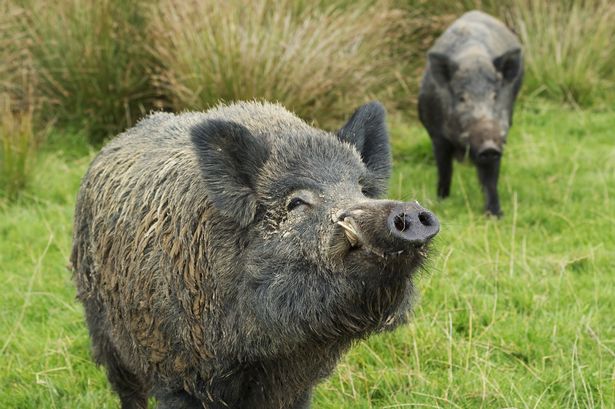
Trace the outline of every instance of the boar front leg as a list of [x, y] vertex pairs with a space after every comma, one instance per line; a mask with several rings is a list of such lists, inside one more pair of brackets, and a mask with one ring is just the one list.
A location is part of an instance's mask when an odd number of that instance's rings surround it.
[[499, 176], [500, 163], [500, 159], [498, 159], [490, 162], [477, 165], [478, 176], [483, 191], [485, 195], [485, 213], [501, 217], [503, 214], [500, 208], [499, 198], [497, 189], [497, 185]]
[[453, 167], [453, 147], [449, 142], [442, 138], [433, 141], [433, 148], [438, 170], [438, 177], [437, 194], [439, 198], [445, 198], [449, 196]]
[[291, 405], [289, 409], [309, 409], [311, 405], [311, 389], [303, 394]]

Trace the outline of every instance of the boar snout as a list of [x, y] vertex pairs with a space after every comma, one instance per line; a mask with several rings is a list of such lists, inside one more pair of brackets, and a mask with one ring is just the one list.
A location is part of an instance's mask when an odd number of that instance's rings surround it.
[[411, 248], [418, 248], [424, 245], [438, 233], [440, 227], [439, 222], [435, 215], [415, 202], [407, 203], [383, 200], [375, 200], [359, 204], [337, 213], [334, 218], [343, 230], [346, 237], [352, 248], [364, 248], [373, 253], [381, 256], [393, 254], [400, 254]]
[[477, 156], [480, 161], [484, 162], [488, 162], [493, 161], [499, 159], [502, 155], [502, 149], [494, 141], [488, 140], [482, 144], [479, 148], [477, 152]]
[[427, 210], [415, 204], [411, 205], [406, 203], [396, 206], [388, 217], [387, 224], [390, 234], [399, 240], [401, 245], [406, 244], [420, 246], [424, 244], [436, 235], [439, 231], [439, 222], [435, 215]]
[[470, 138], [470, 144], [475, 160], [481, 163], [485, 163], [492, 162], [498, 159], [502, 156], [504, 143], [503, 132], [500, 126], [496, 122], [485, 120], [481, 120], [472, 125], [469, 130]]

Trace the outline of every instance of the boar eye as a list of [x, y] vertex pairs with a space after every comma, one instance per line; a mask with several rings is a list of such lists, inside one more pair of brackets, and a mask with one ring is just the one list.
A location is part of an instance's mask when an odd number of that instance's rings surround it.
[[459, 95], [458, 100], [460, 103], [464, 103], [466, 100], [464, 96], [460, 96]]
[[287, 210], [290, 211], [291, 211], [302, 205], [306, 205], [309, 204], [302, 199], [298, 197], [295, 197], [291, 199], [290, 200], [287, 205]]

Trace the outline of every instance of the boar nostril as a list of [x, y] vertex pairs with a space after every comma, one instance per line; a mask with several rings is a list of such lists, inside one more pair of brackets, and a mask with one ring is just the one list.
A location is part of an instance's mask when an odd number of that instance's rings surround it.
[[496, 159], [500, 157], [502, 153], [494, 149], [488, 149], [479, 153], [479, 157], [483, 159]]
[[409, 215], [408, 216], [405, 212], [400, 214], [396, 215], [394, 219], [394, 225], [397, 230], [401, 232], [404, 232], [410, 228], [411, 222]]
[[434, 221], [433, 217], [431, 213], [425, 212], [420, 212], [418, 216], [418, 218], [421, 224], [425, 226], [430, 226], [434, 225]]
[[387, 224], [392, 240], [391, 244], [395, 250], [406, 248], [412, 245], [417, 246], [421, 246], [437, 234], [440, 226], [438, 220], [434, 214], [416, 204], [410, 203], [403, 203], [392, 211], [387, 219]]

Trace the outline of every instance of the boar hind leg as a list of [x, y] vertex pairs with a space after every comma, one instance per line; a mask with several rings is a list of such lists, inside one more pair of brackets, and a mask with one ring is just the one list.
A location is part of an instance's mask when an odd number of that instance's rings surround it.
[[500, 161], [499, 159], [492, 162], [478, 165], [477, 166], [478, 175], [481, 186], [485, 196], [485, 213], [501, 217], [503, 214], [500, 208], [499, 198], [497, 189], [497, 185], [499, 176]]
[[445, 198], [449, 196], [453, 167], [453, 146], [448, 142], [442, 139], [437, 142], [434, 141], [433, 146], [438, 172], [437, 194], [439, 198]]
[[124, 365], [116, 349], [105, 334], [104, 329], [104, 325], [103, 308], [96, 302], [90, 300], [85, 303], [86, 316], [92, 340], [93, 352], [95, 361], [106, 368], [108, 379], [113, 389], [118, 395], [120, 399], [122, 409], [147, 409], [147, 394], [144, 386], [141, 380]]

